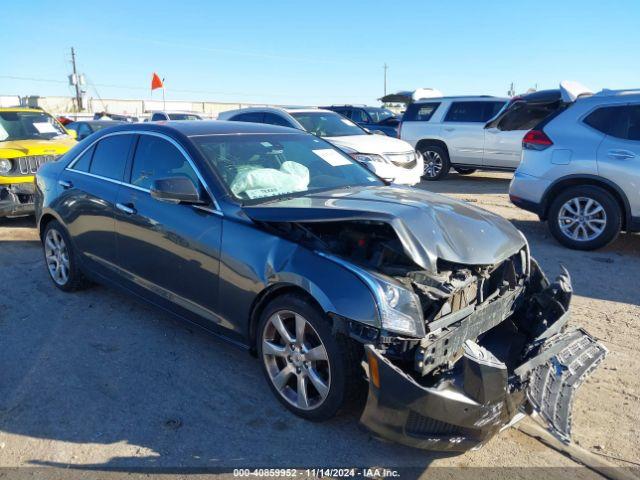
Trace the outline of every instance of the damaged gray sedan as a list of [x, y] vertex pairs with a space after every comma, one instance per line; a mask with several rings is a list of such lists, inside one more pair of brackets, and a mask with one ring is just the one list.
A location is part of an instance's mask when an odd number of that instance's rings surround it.
[[157, 305], [257, 354], [272, 393], [292, 412], [309, 420], [325, 421], [351, 405], [367, 402], [360, 420], [376, 435], [415, 447], [442, 450], [465, 450], [479, 446], [523, 414], [537, 412], [559, 439], [569, 440], [572, 397], [580, 384], [605, 356], [607, 350], [581, 329], [567, 328], [572, 290], [568, 273], [550, 283], [530, 255], [525, 237], [507, 221], [473, 206], [424, 191], [390, 185], [320, 138], [281, 127], [238, 122], [171, 122], [140, 125], [124, 125], [104, 130], [79, 143], [61, 161], [44, 165], [36, 177], [36, 210], [47, 269], [56, 288], [74, 292], [91, 280], [113, 285]]

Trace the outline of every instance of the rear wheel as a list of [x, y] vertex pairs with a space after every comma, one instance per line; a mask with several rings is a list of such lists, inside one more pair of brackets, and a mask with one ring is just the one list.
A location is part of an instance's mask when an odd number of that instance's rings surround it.
[[424, 162], [423, 179], [431, 181], [436, 181], [446, 176], [451, 168], [449, 156], [445, 149], [439, 146], [435, 146], [429, 145], [420, 149]]
[[458, 167], [454, 167], [457, 173], [461, 175], [469, 175], [474, 173], [478, 170], [477, 169], [467, 168]]
[[358, 358], [356, 346], [347, 337], [332, 334], [329, 319], [302, 297], [294, 294], [287, 294], [273, 300], [262, 313], [259, 326], [258, 351], [264, 373], [270, 387], [280, 402], [297, 415], [313, 421], [328, 420], [343, 408], [352, 405], [360, 396], [365, 385], [359, 365], [362, 355]]
[[558, 241], [569, 248], [583, 250], [594, 250], [605, 246], [614, 241], [620, 232], [622, 213], [618, 204], [611, 194], [601, 188], [594, 186], [579, 186], [569, 188], [555, 198], [549, 210], [548, 226], [551, 232]]
[[85, 278], [79, 269], [78, 265], [70, 239], [65, 229], [58, 221], [52, 220], [46, 226], [43, 235], [43, 246], [46, 265], [49, 275], [55, 286], [64, 291], [68, 292], [77, 290], [86, 286], [87, 282]]

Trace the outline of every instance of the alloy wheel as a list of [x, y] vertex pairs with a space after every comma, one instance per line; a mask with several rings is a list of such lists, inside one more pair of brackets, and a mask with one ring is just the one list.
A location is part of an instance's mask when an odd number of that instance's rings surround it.
[[303, 410], [312, 410], [318, 408], [326, 399], [330, 389], [331, 381], [329, 360], [326, 348], [317, 332], [305, 318], [293, 311], [282, 310], [273, 314], [265, 324], [262, 337], [262, 355], [270, 381], [281, 396], [292, 405]]
[[432, 178], [436, 178], [441, 171], [443, 167], [443, 162], [441, 157], [439, 153], [434, 151], [427, 150], [423, 153], [424, 161], [424, 166], [423, 175]]
[[602, 205], [597, 201], [591, 198], [585, 197], [575, 197], [570, 199], [562, 205], [559, 211], [557, 220], [561, 231], [566, 237], [576, 241], [590, 241], [600, 236], [605, 230], [607, 223], [607, 217], [606, 212]]
[[49, 272], [54, 282], [59, 285], [63, 286], [68, 282], [70, 269], [69, 255], [67, 247], [63, 237], [56, 229], [52, 228], [47, 231], [45, 242], [45, 256]]

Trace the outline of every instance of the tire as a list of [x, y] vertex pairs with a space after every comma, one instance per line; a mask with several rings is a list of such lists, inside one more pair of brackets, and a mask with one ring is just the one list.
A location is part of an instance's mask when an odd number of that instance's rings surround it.
[[477, 169], [467, 168], [458, 167], [454, 167], [457, 173], [461, 175], [469, 175], [474, 173], [478, 170]]
[[570, 248], [580, 250], [592, 250], [604, 247], [614, 241], [620, 233], [621, 227], [622, 213], [619, 205], [613, 196], [601, 187], [584, 185], [572, 187], [563, 192], [554, 199], [549, 209], [548, 226], [553, 236], [562, 244]]
[[[342, 410], [346, 410], [362, 401], [366, 392], [366, 384], [360, 363], [364, 354], [363, 347], [346, 337], [332, 332], [330, 319], [303, 296], [294, 294], [286, 294], [272, 300], [265, 308], [260, 316], [257, 339], [258, 355], [267, 383], [278, 400], [293, 413], [303, 418], [313, 421], [323, 421], [332, 418]], [[306, 322], [302, 343], [304, 347], [300, 351], [291, 349], [292, 342], [284, 341], [277, 324], [279, 318], [294, 345], [300, 347], [295, 328], [300, 317]], [[302, 399], [299, 393], [300, 377], [306, 377], [305, 394]], [[316, 353], [317, 361], [311, 360], [311, 349]], [[324, 387], [316, 388], [318, 378]], [[327, 360], [322, 360], [322, 345]], [[296, 356], [306, 351], [307, 357]], [[285, 368], [290, 373], [284, 374]]]
[[420, 153], [423, 155], [424, 167], [422, 178], [429, 181], [436, 181], [441, 179], [447, 175], [451, 167], [449, 156], [445, 148], [434, 145], [429, 145], [420, 149]]
[[[86, 287], [88, 282], [80, 270], [73, 246], [66, 230], [58, 221], [52, 219], [46, 226], [42, 237], [45, 262], [49, 276], [56, 287], [63, 291], [68, 292], [79, 290]], [[57, 264], [61, 267], [56, 268]]]

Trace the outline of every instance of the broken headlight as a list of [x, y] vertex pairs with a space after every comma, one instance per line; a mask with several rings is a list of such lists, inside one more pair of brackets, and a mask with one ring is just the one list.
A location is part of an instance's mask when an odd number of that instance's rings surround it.
[[425, 330], [423, 317], [419, 298], [415, 293], [398, 283], [392, 283], [374, 274], [371, 274], [373, 292], [377, 302], [381, 318], [381, 323], [383, 328], [393, 332], [412, 336], [421, 337], [425, 336]]

